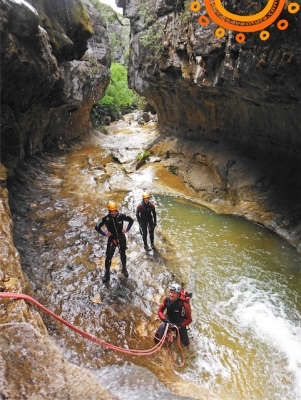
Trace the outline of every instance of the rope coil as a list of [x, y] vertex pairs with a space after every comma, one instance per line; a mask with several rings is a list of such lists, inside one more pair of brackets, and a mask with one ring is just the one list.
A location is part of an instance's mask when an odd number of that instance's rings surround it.
[[126, 349], [121, 347], [116, 346], [106, 342], [92, 335], [73, 325], [67, 321], [55, 314], [40, 303], [32, 297], [25, 294], [20, 293], [0, 292], [0, 298], [21, 299], [25, 300], [35, 305], [68, 327], [82, 336], [92, 341], [112, 350], [120, 352], [126, 354], [137, 356], [148, 356], [153, 354], [160, 350], [165, 342], [170, 355], [172, 359], [173, 364], [178, 367], [182, 367], [184, 365], [185, 361], [183, 349], [181, 346], [180, 341], [179, 329], [177, 327], [173, 327], [177, 330], [177, 342], [180, 349], [181, 349], [183, 361], [180, 365], [175, 365], [174, 361], [166, 340], [170, 326], [167, 324], [163, 335], [159, 342], [152, 348], [147, 350]]

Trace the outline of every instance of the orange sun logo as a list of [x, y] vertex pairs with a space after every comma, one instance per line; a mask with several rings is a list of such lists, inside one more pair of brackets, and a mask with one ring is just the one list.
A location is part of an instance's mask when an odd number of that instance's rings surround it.
[[[208, 17], [220, 27], [216, 29], [215, 34], [218, 38], [222, 38], [225, 34], [225, 29], [240, 32], [235, 36], [237, 43], [243, 43], [245, 40], [245, 36], [243, 32], [252, 32], [261, 31], [259, 35], [260, 39], [264, 41], [268, 39], [270, 35], [270, 33], [264, 29], [276, 21], [283, 9], [285, 4], [285, 0], [268, 0], [267, 4], [261, 12], [251, 15], [243, 16], [229, 12], [223, 7], [221, 0], [204, 0], [205, 9], [208, 15], [201, 15], [198, 20], [199, 24], [202, 26], [206, 26], [210, 24], [210, 20]], [[300, 7], [298, 3], [290, 3], [287, 8], [289, 13], [293, 14], [299, 11]], [[192, 12], [199, 12], [201, 9], [201, 3], [198, 1], [192, 1], [190, 8]], [[289, 24], [287, 20], [283, 19], [278, 21], [277, 26], [279, 30], [286, 30]]]

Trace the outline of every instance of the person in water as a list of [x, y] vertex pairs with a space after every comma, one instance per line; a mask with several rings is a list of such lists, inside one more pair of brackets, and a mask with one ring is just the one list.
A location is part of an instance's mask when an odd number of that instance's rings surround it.
[[[136, 209], [136, 215], [139, 225], [143, 240], [144, 246], [145, 251], [150, 251], [155, 249], [154, 242], [154, 230], [157, 224], [157, 221], [155, 205], [150, 201], [150, 197], [149, 193], [145, 192], [142, 195], [142, 201], [138, 205]], [[151, 249], [147, 244], [147, 233], [149, 231]]]
[[[103, 236], [108, 237], [106, 252], [105, 267], [105, 273], [102, 280], [105, 284], [110, 278], [110, 270], [112, 258], [117, 246], [119, 249], [122, 266], [122, 272], [126, 278], [128, 276], [128, 272], [126, 266], [126, 240], [125, 233], [129, 231], [133, 224], [134, 220], [130, 217], [118, 212], [117, 206], [114, 201], [110, 201], [108, 204], [109, 213], [105, 216], [96, 224], [95, 229]], [[125, 230], [123, 226], [124, 221], [129, 222]], [[103, 231], [101, 228], [105, 225], [106, 227], [106, 231]]]
[[[163, 322], [158, 329], [155, 335], [154, 339], [155, 343], [159, 342], [163, 335], [167, 324], [176, 325], [179, 329], [181, 341], [184, 347], [189, 347], [189, 340], [186, 326], [187, 327], [192, 321], [190, 305], [186, 302], [180, 298], [181, 290], [181, 285], [174, 283], [170, 285], [170, 292], [169, 296], [163, 298], [163, 302], [160, 306], [158, 312], [158, 316]], [[166, 314], [164, 313], [166, 309]]]

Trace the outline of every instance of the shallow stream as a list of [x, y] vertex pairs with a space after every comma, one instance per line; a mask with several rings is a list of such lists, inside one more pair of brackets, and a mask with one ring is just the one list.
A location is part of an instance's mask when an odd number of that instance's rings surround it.
[[[149, 357], [132, 357], [113, 352], [83, 338], [43, 313], [43, 318], [49, 332], [70, 361], [93, 370], [103, 384], [121, 399], [175, 399], [173, 392], [184, 398], [203, 398], [199, 389], [204, 387], [221, 399], [234, 400], [301, 400], [301, 256], [289, 245], [274, 234], [257, 225], [233, 216], [218, 215], [192, 201], [187, 195], [184, 186], [156, 164], [148, 164], [140, 170], [127, 174], [114, 152], [118, 151], [128, 164], [152, 134], [146, 132], [147, 138], [143, 143], [143, 131], [129, 138], [117, 132], [94, 144], [65, 153], [44, 156], [24, 165], [11, 191], [11, 206], [15, 227], [15, 243], [21, 255], [22, 266], [32, 285], [36, 299], [69, 322], [98, 337], [118, 346], [139, 349], [150, 349], [153, 345], [153, 335], [160, 322], [156, 314], [159, 305], [172, 281], [181, 282], [193, 295], [192, 302], [193, 323], [190, 328], [191, 346], [186, 352], [186, 364], [180, 370], [173, 366], [165, 349]], [[155, 234], [156, 251], [148, 253], [144, 251], [137, 221], [127, 235], [129, 279], [123, 278], [118, 253], [113, 259], [111, 280], [106, 285], [102, 283], [106, 242], [94, 229], [96, 222], [105, 214], [107, 201], [113, 198], [119, 205], [119, 210], [135, 218], [135, 210], [144, 189], [150, 190], [157, 209], [158, 223]]]

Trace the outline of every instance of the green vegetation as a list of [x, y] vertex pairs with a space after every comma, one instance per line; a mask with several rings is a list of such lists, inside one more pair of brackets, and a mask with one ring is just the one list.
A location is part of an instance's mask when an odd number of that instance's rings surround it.
[[[142, 45], [146, 47], [149, 51], [149, 60], [153, 61], [160, 58], [163, 54], [164, 50], [164, 45], [163, 41], [164, 35], [164, 30], [166, 23], [165, 18], [158, 18], [154, 10], [151, 10], [151, 5], [149, 0], [140, 0], [138, 14], [141, 21], [143, 22], [144, 30], [140, 32], [139, 39]], [[179, 18], [183, 23], [188, 24], [191, 13], [190, 6], [190, 0], [183, 0], [185, 1], [179, 1], [175, 6], [174, 15], [173, 17], [175, 22]]]
[[123, 19], [122, 15], [118, 17], [117, 13], [109, 6], [103, 3], [102, 3], [98, 0], [94, 0], [93, 3], [96, 8], [101, 12], [101, 14], [105, 21], [106, 27], [107, 30], [108, 26], [108, 25], [117, 20], [120, 18]]
[[184, 3], [184, 8], [180, 15], [181, 20], [185, 22], [188, 26], [189, 19], [190, 21], [191, 15], [190, 4], [191, 4], [190, 0], [185, 0]]
[[124, 66], [118, 63], [114, 62], [111, 66], [111, 81], [108, 87], [105, 95], [102, 99], [98, 101], [98, 104], [102, 106], [115, 112], [124, 113], [127, 109], [132, 108], [137, 108], [141, 101], [141, 97], [136, 93], [128, 87], [127, 76], [127, 67]]
[[139, 39], [143, 46], [148, 47], [152, 56], [149, 58], [153, 59], [158, 58], [164, 47], [162, 40], [162, 34], [164, 27], [163, 23], [158, 19], [157, 19], [155, 14], [150, 11], [150, 6], [148, 2], [144, 0], [140, 0], [138, 15], [143, 22], [145, 29], [139, 34]]
[[149, 158], [150, 153], [147, 151], [145, 150], [137, 156], [137, 160], [140, 161], [146, 159], [148, 156]]
[[134, 109], [142, 109], [146, 103], [144, 99], [128, 87], [127, 74], [127, 67], [119, 63], [113, 62], [111, 66], [111, 80], [104, 97], [97, 102], [97, 104], [92, 107], [91, 116], [94, 126], [98, 128], [120, 118], [120, 115], [131, 111]]

